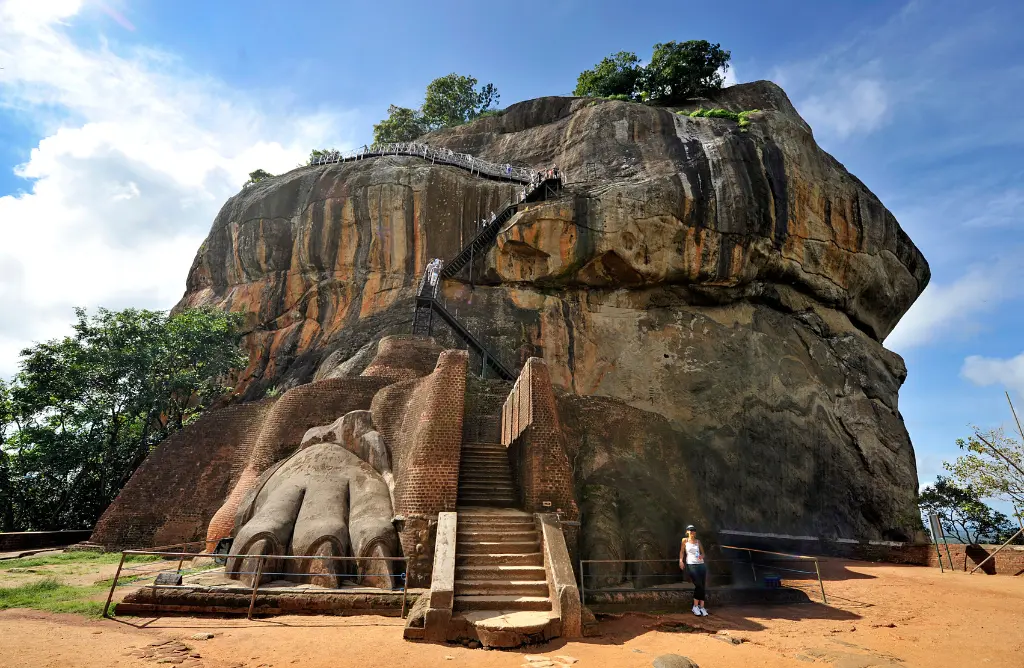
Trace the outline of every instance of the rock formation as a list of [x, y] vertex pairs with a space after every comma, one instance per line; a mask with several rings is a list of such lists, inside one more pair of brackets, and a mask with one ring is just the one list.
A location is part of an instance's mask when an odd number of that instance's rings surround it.
[[[589, 558], [670, 557], [687, 522], [710, 528], [868, 539], [907, 539], [917, 525], [915, 456], [898, 409], [898, 390], [907, 375], [901, 358], [883, 347], [884, 339], [930, 280], [925, 260], [878, 198], [815, 143], [811, 130], [776, 85], [759, 82], [734, 86], [684, 110], [578, 98], [543, 98], [512, 105], [503, 114], [428, 135], [422, 141], [492, 160], [537, 168], [558, 164], [568, 182], [562, 197], [520, 209], [490, 249], [441, 289], [445, 305], [509, 367], [519, 371], [529, 357], [543, 357], [557, 396], [558, 416], [583, 522], [578, 548]], [[327, 383], [380, 379], [373, 405], [338, 406], [313, 424], [297, 417], [287, 436], [264, 427], [210, 532], [220, 535], [263, 473], [294, 450], [307, 428], [324, 427], [304, 440], [341, 443], [324, 450], [341, 471], [376, 471], [384, 488], [381, 448], [395, 467], [392, 494], [417, 512], [416, 470], [430, 467], [431, 439], [463, 427], [460, 423], [428, 425], [418, 419], [456, 373], [437, 348], [420, 358], [384, 335], [409, 333], [417, 282], [431, 257], [452, 258], [477, 231], [478, 222], [508, 197], [514, 186], [413, 157], [389, 157], [299, 169], [245, 189], [225, 204], [195, 259], [180, 306], [213, 306], [247, 314], [250, 363], [240, 382], [245, 399], [261, 398], [269, 388], [293, 389], [274, 405], [264, 425], [281, 424], [289, 394]], [[692, 118], [682, 113], [698, 106], [760, 111], [746, 129], [727, 119]], [[335, 421], [352, 410], [369, 411], [359, 437]], [[403, 552], [422, 550], [425, 524], [401, 539]], [[351, 451], [375, 465], [340, 462]], [[457, 347], [442, 327], [436, 335], [443, 347]], [[378, 434], [381, 443], [362, 443], [366, 433]]]

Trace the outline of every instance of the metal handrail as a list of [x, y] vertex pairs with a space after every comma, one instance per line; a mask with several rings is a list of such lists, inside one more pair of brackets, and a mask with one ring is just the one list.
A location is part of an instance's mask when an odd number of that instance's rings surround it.
[[508, 163], [501, 164], [485, 161], [468, 154], [458, 153], [451, 150], [414, 142], [397, 142], [376, 144], [345, 152], [334, 150], [326, 151], [309, 164], [314, 165], [332, 164], [388, 155], [404, 155], [425, 158], [433, 162], [457, 166], [475, 173], [522, 183], [530, 183], [537, 171], [529, 168], [515, 166]]
[[[152, 550], [124, 550], [111, 584], [102, 614], [105, 618], [109, 617], [109, 607], [127, 556], [136, 555], [178, 557], [179, 561], [175, 571], [180, 571], [185, 557], [198, 558], [206, 557], [220, 559], [240, 558], [244, 559], [255, 558], [259, 559], [255, 573], [247, 618], [251, 619], [260, 582], [264, 574], [279, 574], [264, 571], [265, 562], [269, 560], [300, 560], [313, 559], [329, 561], [373, 561], [402, 562], [406, 569], [401, 573], [393, 574], [389, 577], [400, 577], [402, 581], [402, 607], [401, 616], [405, 617], [407, 606], [408, 583], [411, 575], [413, 562], [407, 557], [348, 557], [324, 555], [284, 555], [224, 554], [209, 552], [179, 552]], [[238, 574], [250, 574], [250, 571], [229, 571]], [[304, 574], [288, 573], [286, 575], [299, 576]], [[158, 586], [154, 583], [154, 589]]]
[[816, 575], [819, 585], [823, 601], [827, 605], [827, 597], [824, 589], [820, 571], [819, 561], [817, 557], [769, 551], [752, 548], [741, 547], [726, 545], [719, 545], [720, 548], [746, 551], [748, 554], [749, 562], [755, 582], [756, 582], [756, 568], [753, 559], [752, 553], [768, 554], [789, 559], [806, 560], [810, 560], [814, 562], [815, 572], [777, 567], [771, 567], [772, 570], [784, 571], [805, 574], [812, 574]]

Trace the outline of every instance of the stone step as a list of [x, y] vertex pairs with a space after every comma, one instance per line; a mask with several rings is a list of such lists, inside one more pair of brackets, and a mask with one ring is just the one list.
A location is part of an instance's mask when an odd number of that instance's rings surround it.
[[543, 555], [539, 552], [532, 553], [519, 553], [465, 554], [456, 553], [456, 566], [488, 566], [507, 565], [536, 566], [543, 567]]
[[472, 481], [460, 482], [458, 486], [459, 493], [481, 493], [505, 495], [514, 495], [515, 491], [515, 486], [511, 483], [504, 483], [494, 480], [490, 481], [486, 480], [480, 481]]
[[548, 583], [544, 580], [455, 580], [455, 595], [510, 596], [530, 596], [545, 597], [549, 596], [549, 590]]
[[460, 449], [462, 454], [473, 453], [499, 453], [507, 456], [508, 448], [499, 444], [492, 445], [488, 444], [463, 444]]
[[497, 498], [513, 500], [517, 497], [513, 487], [508, 487], [504, 489], [496, 489], [493, 487], [477, 487], [466, 489], [460, 487], [458, 493], [458, 502], [467, 505], [472, 505], [471, 499], [479, 498], [484, 499], [492, 499]]
[[508, 450], [506, 449], [508, 448], [500, 443], [486, 442], [480, 442], [466, 442], [462, 443], [461, 447], [464, 451], [466, 449], [485, 448]]
[[473, 497], [467, 497], [459, 496], [457, 502], [462, 504], [486, 507], [503, 508], [515, 508], [518, 504], [518, 500], [511, 498], [495, 498]]
[[478, 515], [469, 515], [458, 511], [457, 524], [458, 529], [479, 529], [486, 530], [492, 528], [513, 531], [534, 530], [536, 526], [534, 518], [527, 516], [511, 518], [498, 516]]
[[459, 489], [463, 489], [463, 485], [473, 485], [478, 486], [483, 485], [514, 486], [514, 481], [510, 474], [487, 474], [483, 475], [467, 473], [459, 477]]
[[467, 506], [457, 506], [456, 510], [459, 514], [460, 518], [464, 517], [471, 518], [485, 517], [490, 518], [498, 518], [508, 520], [528, 520], [533, 521], [533, 514], [522, 510], [516, 509], [500, 510], [480, 509]]
[[473, 610], [522, 610], [545, 611], [551, 609], [551, 603], [547, 596], [475, 596], [471, 595], [463, 596], [456, 595], [454, 605], [455, 609], [460, 611]]
[[544, 567], [539, 565], [493, 564], [491, 565], [465, 565], [456, 567], [456, 579], [464, 581], [479, 580], [517, 580], [521, 581], [532, 580], [545, 580], [546, 576]]
[[482, 476], [498, 476], [512, 478], [512, 472], [510, 467], [501, 465], [469, 465], [465, 466], [460, 466], [460, 478], [467, 475]]
[[533, 553], [539, 550], [539, 541], [456, 541], [456, 554], [492, 554], [497, 553], [512, 554]]
[[509, 466], [508, 458], [502, 454], [471, 454], [460, 457], [460, 466]]
[[511, 531], [501, 528], [490, 528], [486, 529], [464, 528], [458, 525], [457, 532], [457, 541], [484, 542], [539, 542], [539, 532], [535, 530]]

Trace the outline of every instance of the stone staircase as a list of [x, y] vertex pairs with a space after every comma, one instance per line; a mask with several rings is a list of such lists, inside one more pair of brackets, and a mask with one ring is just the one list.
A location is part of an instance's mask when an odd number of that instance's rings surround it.
[[478, 507], [482, 506], [511, 508], [517, 505], [517, 495], [507, 454], [507, 449], [499, 443], [463, 443], [462, 448], [459, 474], [458, 505]]
[[511, 508], [463, 507], [458, 509], [455, 567], [454, 612], [456, 623], [464, 623], [473, 628], [474, 633], [485, 645], [494, 647], [515, 646], [529, 642], [531, 635], [536, 642], [558, 635], [557, 620], [553, 614], [541, 545], [541, 537], [532, 515]]

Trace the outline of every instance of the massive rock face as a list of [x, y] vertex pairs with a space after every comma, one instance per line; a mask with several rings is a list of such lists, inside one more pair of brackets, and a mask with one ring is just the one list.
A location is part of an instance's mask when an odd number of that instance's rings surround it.
[[[713, 528], [858, 538], [908, 538], [917, 518], [915, 456], [898, 410], [897, 393], [907, 373], [901, 360], [881, 343], [929, 281], [927, 262], [877, 198], [816, 144], [809, 128], [776, 85], [760, 82], [727, 88], [701, 106], [763, 110], [745, 131], [729, 120], [687, 117], [671, 109], [575, 98], [543, 98], [513, 105], [502, 115], [429, 135], [424, 141], [494, 161], [562, 169], [569, 184], [562, 199], [537, 203], [518, 213], [492, 249], [473, 264], [474, 283], [448, 280], [442, 292], [448, 307], [510, 367], [519, 368], [528, 356], [544, 357], [555, 383], [584, 522], [582, 549], [590, 555], [646, 556], [670, 552], [684, 525], [695, 518]], [[318, 378], [359, 375], [368, 345], [385, 334], [409, 332], [415, 285], [431, 257], [451, 258], [475, 232], [478, 221], [506, 199], [512, 186], [413, 158], [380, 158], [353, 163], [298, 169], [245, 190], [225, 204], [193, 265], [181, 306], [212, 305], [249, 314], [251, 363], [241, 383], [248, 398]]]

